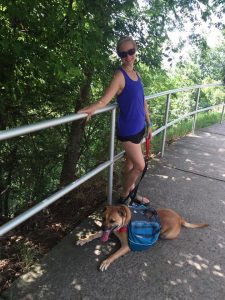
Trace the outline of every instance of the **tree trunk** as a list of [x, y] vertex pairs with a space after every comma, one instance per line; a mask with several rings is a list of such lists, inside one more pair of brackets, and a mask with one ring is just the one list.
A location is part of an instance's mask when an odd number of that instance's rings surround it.
[[[83, 135], [85, 124], [85, 120], [83, 119], [78, 121], [74, 121], [71, 126], [71, 130], [69, 135], [68, 142], [65, 152], [63, 166], [61, 174], [60, 182], [60, 186], [64, 186], [70, 183], [75, 180], [75, 174], [76, 166], [78, 162], [80, 155], [80, 145], [81, 139]], [[86, 75], [86, 79], [83, 85], [80, 89], [80, 99], [76, 101], [75, 106], [75, 112], [86, 105], [84, 104], [87, 103], [89, 98], [90, 90], [91, 85], [92, 73], [88, 72], [84, 75]]]
[[3, 170], [8, 173], [7, 174], [6, 178], [0, 185], [0, 210], [1, 216], [9, 217], [9, 213], [10, 209], [9, 204], [10, 195], [13, 175], [15, 166], [18, 158], [17, 157], [17, 145], [13, 146], [13, 147], [8, 155], [8, 158], [6, 163], [4, 167], [0, 167], [0, 173], [3, 179]]
[[80, 142], [83, 134], [84, 128], [84, 122], [80, 121], [76, 121], [72, 123], [69, 137], [68, 144], [65, 151], [64, 158], [63, 166], [61, 174], [60, 183], [61, 186], [64, 186], [70, 183], [75, 180], [75, 173], [76, 165], [79, 159], [80, 153]]

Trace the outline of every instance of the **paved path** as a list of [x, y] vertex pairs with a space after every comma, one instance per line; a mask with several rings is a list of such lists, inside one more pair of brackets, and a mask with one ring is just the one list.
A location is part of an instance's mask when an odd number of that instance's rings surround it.
[[151, 249], [143, 253], [132, 252], [115, 262], [105, 273], [98, 270], [99, 263], [112, 251], [119, 245], [113, 236], [108, 243], [104, 244], [99, 241], [95, 241], [81, 248], [75, 245], [75, 237], [81, 232], [86, 232], [86, 228], [96, 228], [93, 221], [99, 219], [98, 213], [91, 216], [73, 232], [55, 247], [33, 270], [16, 281], [13, 287], [4, 294], [5, 299], [70, 300], [96, 300], [109, 299], [124, 300], [128, 299], [143, 300], [147, 299], [160, 300], [225, 300], [225, 122], [221, 125], [215, 125], [197, 132], [195, 136], [187, 136], [167, 147], [164, 159], [152, 161], [148, 172], [142, 182], [141, 193], [150, 196], [155, 207], [169, 207], [174, 209], [191, 222], [208, 222], [211, 227], [200, 229], [183, 229], [178, 239], [171, 241], [160, 241]]

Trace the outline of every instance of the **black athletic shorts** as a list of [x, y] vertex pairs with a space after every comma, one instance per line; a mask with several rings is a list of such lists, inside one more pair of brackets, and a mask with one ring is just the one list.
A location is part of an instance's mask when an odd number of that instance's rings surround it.
[[145, 133], [145, 126], [140, 132], [134, 135], [129, 136], [125, 137], [122, 137], [117, 134], [117, 139], [120, 141], [124, 142], [129, 141], [135, 144], [139, 144], [143, 138]]

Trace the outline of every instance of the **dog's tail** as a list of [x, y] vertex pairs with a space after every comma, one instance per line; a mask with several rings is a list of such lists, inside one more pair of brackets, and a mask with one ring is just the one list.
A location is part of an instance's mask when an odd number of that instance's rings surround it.
[[209, 224], [199, 223], [201, 224], [193, 224], [188, 222], [183, 219], [181, 220], [181, 224], [183, 227], [190, 228], [201, 228], [209, 226]]

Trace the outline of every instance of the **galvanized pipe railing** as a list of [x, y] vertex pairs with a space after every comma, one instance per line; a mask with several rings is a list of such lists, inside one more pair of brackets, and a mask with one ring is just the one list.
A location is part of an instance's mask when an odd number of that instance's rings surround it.
[[224, 102], [221, 115], [220, 124], [222, 123], [224, 117], [225, 107], [225, 99]]
[[[110, 156], [109, 160], [101, 164], [94, 169], [52, 195], [37, 204], [18, 216], [6, 223], [0, 227], [0, 237], [6, 233], [39, 212], [70, 192], [91, 178], [104, 170], [104, 169], [109, 168], [108, 193], [108, 202], [111, 203], [112, 201], [112, 193], [113, 171], [113, 163], [122, 157], [122, 153], [114, 158], [114, 146], [115, 126], [116, 104], [110, 105], [102, 109], [97, 110], [94, 114], [98, 114], [110, 111], [112, 112], [111, 123], [111, 131], [110, 152]], [[45, 121], [39, 122], [35, 124], [24, 126], [18, 128], [10, 129], [4, 131], [0, 131], [0, 141], [23, 135], [59, 125], [85, 118], [87, 116], [86, 112], [81, 114], [75, 114], [56, 119]]]
[[[170, 90], [163, 92], [162, 92], [145, 97], [146, 99], [147, 100], [154, 99], [158, 97], [166, 96], [166, 108], [165, 112], [164, 125], [162, 126], [158, 129], [154, 131], [153, 136], [157, 135], [161, 132], [163, 132], [163, 136], [161, 150], [161, 156], [163, 157], [164, 155], [166, 138], [167, 128], [193, 115], [192, 130], [193, 135], [194, 133], [197, 118], [197, 114], [201, 112], [206, 111], [222, 106], [222, 110], [220, 122], [221, 124], [223, 119], [224, 113], [225, 101], [222, 103], [215, 105], [202, 109], [198, 109], [199, 102], [200, 96], [200, 90], [203, 88], [221, 86], [223, 86], [223, 84], [206, 84], [204, 85], [197, 85], [185, 88]], [[170, 110], [171, 95], [180, 92], [185, 92], [190, 91], [192, 90], [197, 90], [195, 108], [195, 110], [189, 113], [188, 113], [177, 119], [168, 123], [169, 110]]]
[[[48, 120], [46, 121], [42, 121], [35, 124], [24, 126], [22, 126], [18, 128], [9, 129], [2, 131], [0, 131], [0, 141], [2, 140], [6, 140], [14, 137], [21, 136], [26, 134], [31, 133], [45, 129], [56, 126], [71, 122], [85, 118], [87, 116], [86, 112], [81, 114], [73, 114], [63, 117], [55, 119]], [[113, 110], [113, 108], [117, 108], [116, 107], [115, 103], [114, 105], [110, 105], [104, 108], [97, 110], [94, 114], [94, 115]]]
[[167, 94], [166, 104], [165, 117], [164, 125], [165, 127], [163, 131], [163, 137], [161, 151], [161, 156], [165, 155], [164, 154], [165, 146], [166, 139], [167, 127], [168, 123], [169, 115], [170, 102], [171, 94]]
[[[163, 131], [163, 137], [161, 154], [163, 157], [165, 146], [167, 128], [182, 120], [194, 115], [193, 122], [193, 131], [195, 128], [196, 117], [198, 113], [222, 106], [221, 121], [223, 120], [225, 108], [225, 102], [202, 109], [198, 109], [198, 106], [200, 94], [200, 89], [208, 87], [222, 86], [222, 84], [208, 84], [206, 85], [198, 85], [186, 88], [176, 89], [154, 94], [146, 97], [146, 100], [154, 99], [163, 96], [167, 98], [166, 102], [165, 121], [163, 126], [153, 132], [153, 137]], [[0, 227], [0, 237], [6, 233], [31, 217], [73, 190], [77, 187], [105, 169], [109, 167], [108, 186], [108, 201], [110, 205], [112, 202], [113, 172], [113, 163], [123, 157], [124, 151], [114, 156], [115, 130], [117, 104], [114, 104], [98, 110], [93, 114], [99, 114], [111, 111], [111, 131], [109, 160], [101, 164], [97, 167], [80, 178], [63, 188], [26, 211]], [[87, 115], [84, 113], [80, 114], [74, 114], [60, 118], [40, 122], [30, 125], [8, 130], [0, 131], [0, 141], [23, 135], [70, 122], [85, 118]], [[172, 94], [189, 91], [197, 89], [197, 95], [195, 109], [194, 111], [183, 116], [173, 121], [169, 122], [170, 99]]]
[[[199, 110], [198, 109], [200, 94], [200, 88], [197, 88], [197, 93], [195, 105], [195, 111]], [[194, 114], [193, 119], [192, 128], [192, 132], [194, 135], [196, 122], [197, 116], [197, 114]]]
[[111, 205], [112, 203], [112, 198], [113, 182], [113, 178], [114, 160], [115, 159], [114, 157], [115, 133], [116, 115], [116, 108], [117, 107], [113, 108], [111, 115], [111, 127], [110, 144], [110, 164], [109, 169], [108, 186], [108, 201]]

